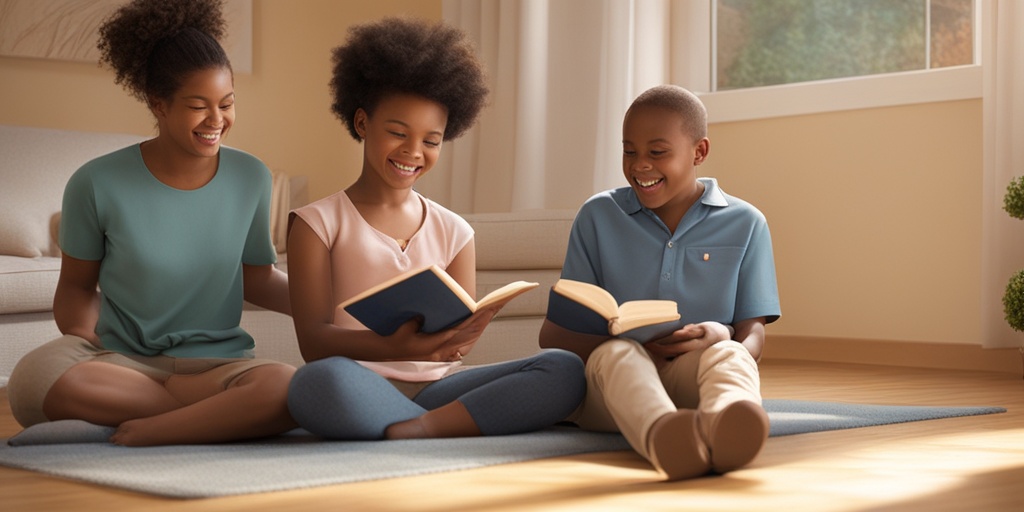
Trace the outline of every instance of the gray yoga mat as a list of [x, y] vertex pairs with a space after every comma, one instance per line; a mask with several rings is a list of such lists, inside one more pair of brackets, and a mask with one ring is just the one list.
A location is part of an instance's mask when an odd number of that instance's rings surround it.
[[[555, 427], [539, 432], [501, 437], [395, 441], [325, 442], [298, 430], [288, 434], [256, 442], [140, 448], [125, 448], [105, 442], [112, 430], [71, 420], [32, 427], [9, 440], [19, 446], [0, 445], [0, 465], [143, 493], [179, 498], [203, 498], [294, 489], [474, 468], [564, 455], [630, 449], [621, 435], [589, 432], [569, 427]], [[764, 402], [771, 421], [771, 437], [932, 419], [1006, 412], [999, 407], [938, 407], [874, 405], [768, 399]]]

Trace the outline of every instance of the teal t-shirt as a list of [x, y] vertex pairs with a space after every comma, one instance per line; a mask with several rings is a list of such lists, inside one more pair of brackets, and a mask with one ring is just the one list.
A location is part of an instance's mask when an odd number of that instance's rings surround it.
[[122, 353], [184, 357], [251, 357], [253, 338], [239, 326], [243, 302], [243, 265], [272, 265], [276, 259], [269, 231], [271, 176], [266, 166], [252, 155], [222, 146], [215, 178], [201, 188], [188, 191], [172, 188], [157, 180], [144, 165], [139, 145], [134, 145], [87, 162], [70, 178], [64, 193], [59, 245], [68, 256], [84, 260], [101, 260], [99, 283], [102, 297], [97, 332], [105, 348]]

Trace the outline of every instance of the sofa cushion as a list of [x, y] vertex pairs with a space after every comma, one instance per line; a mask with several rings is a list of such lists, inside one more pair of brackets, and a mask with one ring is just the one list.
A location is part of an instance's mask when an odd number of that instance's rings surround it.
[[0, 255], [0, 314], [39, 312], [52, 310], [52, 304], [60, 269], [60, 257], [45, 257], [29, 258]]
[[90, 159], [141, 141], [145, 138], [135, 135], [72, 131], [0, 125], [0, 155], [4, 156], [0, 164], [0, 210], [0, 254], [33, 258], [40, 256], [55, 256], [60, 253], [50, 237], [52, 220], [61, 208], [64, 187], [71, 174]]
[[509, 213], [478, 213], [462, 215], [471, 225], [475, 231], [475, 241], [478, 270], [551, 269], [560, 269], [563, 265], [570, 229], [576, 212], [572, 210], [528, 210]]

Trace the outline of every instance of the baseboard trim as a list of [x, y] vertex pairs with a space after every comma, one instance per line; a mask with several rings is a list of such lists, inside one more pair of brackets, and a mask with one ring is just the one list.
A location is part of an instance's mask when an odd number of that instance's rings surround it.
[[1024, 356], [1019, 348], [1003, 348], [985, 349], [978, 345], [900, 341], [891, 341], [783, 335], [770, 335], [767, 341], [763, 357], [767, 360], [779, 359], [880, 365], [995, 372], [1024, 375]]

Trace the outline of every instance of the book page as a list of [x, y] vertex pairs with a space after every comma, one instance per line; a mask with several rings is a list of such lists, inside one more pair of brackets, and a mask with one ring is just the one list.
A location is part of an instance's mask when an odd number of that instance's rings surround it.
[[478, 309], [519, 295], [539, 286], [537, 282], [515, 281], [499, 288], [485, 295], [481, 300], [477, 302], [476, 308]]
[[666, 300], [637, 300], [628, 302], [620, 306], [619, 316], [610, 327], [614, 336], [619, 334], [642, 326], [678, 320], [680, 316], [675, 302]]
[[598, 286], [588, 283], [566, 279], [560, 279], [553, 287], [554, 291], [587, 307], [609, 320], [616, 318], [620, 316], [618, 304], [612, 295]]

